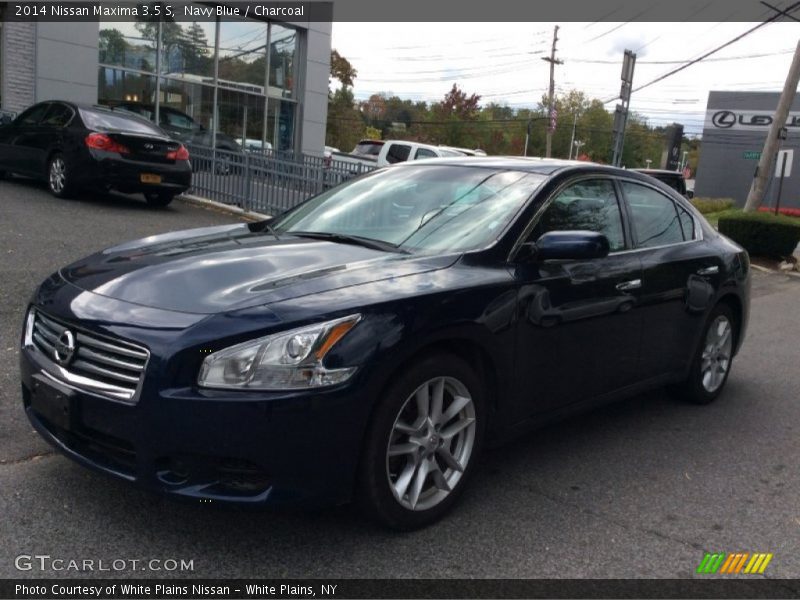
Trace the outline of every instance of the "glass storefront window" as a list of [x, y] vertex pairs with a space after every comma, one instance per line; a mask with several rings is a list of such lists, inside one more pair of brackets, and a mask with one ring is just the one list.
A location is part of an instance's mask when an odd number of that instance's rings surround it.
[[107, 22], [100, 25], [98, 48], [100, 64], [125, 67], [145, 71], [154, 71], [156, 63], [156, 28], [154, 24], [119, 22]]
[[297, 30], [274, 23], [271, 26], [270, 57], [269, 96], [289, 98], [294, 97], [296, 88], [295, 73], [295, 68], [297, 44]]
[[265, 91], [267, 44], [267, 23], [244, 21], [225, 21], [220, 23], [219, 68], [219, 85], [229, 88], [263, 95]]
[[[213, 86], [162, 78], [160, 89], [160, 107], [172, 109], [161, 114], [162, 125], [166, 124], [174, 128], [188, 128], [192, 127], [206, 131], [210, 133], [213, 125], [213, 112], [214, 90]], [[187, 116], [191, 121], [187, 125]]]
[[[294, 150], [297, 106], [296, 64], [298, 32], [281, 24], [254, 21], [225, 21], [219, 23], [219, 56], [214, 54], [217, 31], [215, 23], [161, 23], [160, 47], [158, 23], [100, 23], [98, 99], [101, 104], [137, 103], [136, 109], [148, 112], [150, 118], [155, 118], [155, 105], [159, 106], [160, 125], [177, 136], [199, 144], [211, 145], [211, 134], [216, 123], [218, 147], [222, 137], [231, 148], [237, 144], [252, 149], [271, 148], [284, 151]], [[161, 56], [160, 89], [156, 91], [157, 47]], [[216, 59], [219, 78], [214, 79]]]
[[100, 104], [117, 104], [123, 102], [136, 102], [148, 104], [155, 101], [155, 76], [138, 73], [119, 68], [100, 67], [98, 82], [98, 99]]
[[162, 57], [161, 72], [166, 76], [191, 80], [200, 83], [213, 83], [214, 67], [214, 53], [216, 29], [214, 23], [175, 23], [165, 22], [162, 26]]
[[270, 98], [268, 102], [267, 130], [267, 140], [271, 142], [275, 150], [288, 151], [294, 150], [294, 132], [296, 107], [294, 103], [283, 100], [279, 100]]

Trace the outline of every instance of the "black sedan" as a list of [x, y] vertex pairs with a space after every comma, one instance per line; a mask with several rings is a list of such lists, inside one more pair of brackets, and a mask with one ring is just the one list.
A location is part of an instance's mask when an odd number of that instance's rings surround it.
[[682, 196], [648, 176], [608, 167], [551, 160], [471, 158], [421, 161], [375, 171], [315, 197], [271, 221], [177, 232], [121, 244], [60, 269], [37, 289], [26, 317], [20, 357], [24, 406], [31, 423], [50, 443], [83, 465], [173, 496], [254, 505], [314, 505], [358, 500], [372, 517], [404, 530], [429, 524], [449, 510], [465, 488], [483, 446], [543, 423], [662, 384], [690, 402], [706, 404], [720, 395], [746, 331], [749, 309], [749, 258], [744, 250], [713, 230]]
[[31, 106], [10, 123], [0, 126], [0, 174], [13, 173], [45, 180], [52, 194], [58, 197], [71, 197], [80, 189], [109, 190], [113, 189], [127, 193], [143, 193], [148, 203], [155, 206], [167, 206], [174, 196], [187, 190], [191, 182], [191, 168], [188, 151], [182, 144], [173, 140], [161, 130], [138, 116], [115, 113], [106, 108], [59, 101], [48, 101]]

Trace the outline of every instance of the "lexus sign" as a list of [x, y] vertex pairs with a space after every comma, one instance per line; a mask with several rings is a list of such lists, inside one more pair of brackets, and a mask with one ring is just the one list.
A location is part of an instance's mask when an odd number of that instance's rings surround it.
[[[705, 129], [718, 130], [747, 130], [751, 131], [758, 130], [764, 131], [768, 130], [773, 121], [773, 113], [765, 110], [751, 110], [709, 109], [706, 114]], [[786, 128], [794, 128], [800, 131], [800, 112], [793, 112], [787, 117]]]

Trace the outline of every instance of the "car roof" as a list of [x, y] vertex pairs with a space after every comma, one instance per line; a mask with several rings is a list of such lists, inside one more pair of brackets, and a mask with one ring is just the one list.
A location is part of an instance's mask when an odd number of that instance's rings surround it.
[[672, 170], [662, 169], [655, 169], [639, 168], [633, 169], [632, 170], [642, 173], [649, 174], [669, 175], [681, 177], [683, 176], [681, 172]]
[[[583, 170], [597, 172], [606, 172], [620, 174], [625, 174], [630, 172], [620, 168], [584, 161], [575, 161], [563, 159], [505, 156], [463, 156], [461, 157], [448, 157], [425, 159], [424, 164], [431, 164], [476, 167], [503, 170], [514, 170], [549, 175], [561, 170], [570, 169], [578, 171]], [[409, 161], [394, 166], [411, 165], [418, 165], [422, 163], [415, 161]]]

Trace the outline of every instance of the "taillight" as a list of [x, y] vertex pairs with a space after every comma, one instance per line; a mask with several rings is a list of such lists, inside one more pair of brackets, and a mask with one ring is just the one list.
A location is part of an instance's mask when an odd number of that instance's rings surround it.
[[172, 160], [189, 160], [189, 153], [186, 147], [181, 144], [178, 149], [167, 153], [167, 159]]
[[129, 154], [130, 150], [125, 146], [117, 142], [107, 135], [100, 133], [90, 133], [85, 139], [85, 145], [89, 148], [121, 154]]

